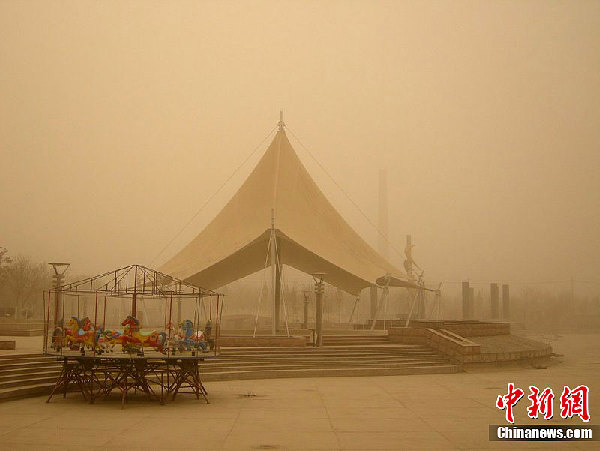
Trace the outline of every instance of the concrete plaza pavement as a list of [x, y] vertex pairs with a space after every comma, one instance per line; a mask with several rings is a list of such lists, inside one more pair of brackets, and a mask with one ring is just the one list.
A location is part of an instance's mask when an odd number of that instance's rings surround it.
[[[163, 407], [138, 395], [121, 411], [118, 399], [103, 400], [91, 405], [83, 402], [80, 395], [71, 392], [66, 399], [56, 396], [49, 405], [41, 397], [0, 403], [0, 449], [147, 449], [254, 450], [258, 449], [333, 450], [463, 449], [514, 448], [565, 449], [600, 448], [600, 442], [489, 442], [488, 425], [505, 423], [504, 412], [495, 407], [496, 396], [506, 393], [508, 382], [513, 382], [527, 393], [515, 407], [516, 424], [569, 424], [586, 425], [578, 418], [560, 419], [558, 399], [564, 385], [575, 386], [586, 383], [590, 388], [590, 424], [600, 424], [600, 335], [549, 336], [556, 353], [565, 354], [560, 363], [544, 368], [521, 367], [499, 368], [456, 374], [368, 377], [284, 379], [214, 382], [207, 384], [211, 405], [187, 395]], [[554, 404], [555, 414], [552, 420], [528, 420], [526, 412], [529, 385], [553, 388], [556, 397]]]

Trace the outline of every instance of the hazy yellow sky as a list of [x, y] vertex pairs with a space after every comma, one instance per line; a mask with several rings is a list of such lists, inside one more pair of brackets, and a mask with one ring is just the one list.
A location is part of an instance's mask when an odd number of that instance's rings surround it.
[[[274, 126], [283, 107], [287, 124], [373, 221], [377, 221], [377, 178], [380, 167], [389, 169], [390, 239], [401, 250], [407, 232], [413, 235], [416, 259], [430, 277], [447, 280], [529, 280], [600, 277], [600, 1], [418, 1], [410, 2], [336, 1], [291, 2], [5, 1], [0, 3], [0, 246], [36, 259], [71, 261], [74, 273], [97, 272], [132, 263], [149, 263]], [[296, 141], [290, 138], [303, 162], [334, 205], [369, 243], [377, 245], [376, 233]], [[266, 148], [268, 141], [153, 265], [159, 265], [194, 237], [236, 191]], [[401, 256], [391, 252], [392, 261], [401, 266]]]

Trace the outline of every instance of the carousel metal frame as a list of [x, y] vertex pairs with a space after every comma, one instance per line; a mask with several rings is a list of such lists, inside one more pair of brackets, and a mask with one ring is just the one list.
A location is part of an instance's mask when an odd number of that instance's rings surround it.
[[[217, 357], [219, 350], [220, 321], [223, 308], [223, 294], [195, 286], [168, 275], [141, 265], [131, 265], [58, 287], [44, 292], [44, 353], [62, 359], [63, 369], [47, 401], [61, 391], [65, 397], [69, 390], [79, 391], [85, 400], [92, 402], [115, 391], [120, 393], [123, 408], [129, 393], [139, 391], [163, 403], [169, 398], [174, 400], [178, 393], [193, 393], [198, 400], [201, 395], [208, 404], [208, 393], [200, 378], [199, 363], [207, 359]], [[137, 318], [139, 300], [145, 305], [145, 299], [165, 301], [164, 330], [144, 333]], [[79, 317], [79, 296], [93, 297], [94, 302], [93, 324], [89, 318], [72, 317], [68, 328], [65, 324], [65, 298], [77, 296]], [[125, 329], [106, 329], [106, 315], [109, 299], [131, 300], [131, 313], [121, 324]], [[172, 322], [174, 298], [180, 310], [182, 301], [195, 301], [194, 321], [185, 320], [185, 335], [178, 334]], [[200, 309], [202, 305], [209, 318], [204, 331], [200, 332]], [[212, 323], [212, 301], [216, 301], [214, 327]], [[121, 344], [121, 352], [114, 352], [115, 344]], [[207, 352], [207, 341], [213, 352]]]

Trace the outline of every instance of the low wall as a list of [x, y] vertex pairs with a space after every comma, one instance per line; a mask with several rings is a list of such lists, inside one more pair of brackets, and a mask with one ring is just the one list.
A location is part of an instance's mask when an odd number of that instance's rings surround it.
[[433, 320], [414, 320], [410, 322], [410, 328], [418, 328], [443, 329], [450, 331], [463, 337], [506, 335], [510, 335], [510, 323], [506, 322], [488, 322], [473, 320], [456, 321], [442, 320], [437, 321]]
[[0, 323], [0, 328], [8, 328], [22, 330], [44, 328], [44, 321], [34, 320], [22, 322], [16, 321], [10, 321], [2, 320]]
[[3, 322], [3, 320], [0, 324], [0, 336], [39, 336], [43, 335], [44, 329], [44, 323], [40, 321], [22, 322]]
[[433, 348], [447, 355], [461, 359], [465, 356], [479, 355], [481, 351], [481, 346], [478, 344], [445, 329], [436, 330], [432, 329], [426, 329], [429, 345]]
[[529, 360], [549, 357], [553, 351], [551, 346], [548, 346], [542, 349], [528, 350], [523, 350], [511, 352], [488, 353], [488, 352], [477, 355], [468, 355], [461, 359], [462, 363], [468, 364], [491, 363], [497, 363], [512, 362], [522, 360]]
[[[528, 360], [549, 357], [552, 353], [551, 346], [538, 343], [529, 350], [511, 343], [510, 336], [500, 340], [504, 343], [500, 352], [489, 352], [495, 348], [488, 346], [483, 353], [481, 344], [472, 341], [452, 331], [445, 329], [436, 329], [420, 327], [412, 327], [404, 328], [391, 328], [388, 332], [388, 338], [391, 343], [419, 344], [431, 347], [446, 355], [456, 362], [466, 364], [495, 363], [512, 362], [522, 360]], [[478, 335], [482, 337], [486, 335]]]
[[16, 348], [16, 341], [12, 340], [0, 340], [0, 350], [15, 350]]
[[393, 343], [412, 344], [426, 344], [427, 340], [426, 335], [428, 330], [424, 328], [402, 327], [392, 327], [388, 329], [388, 338], [389, 342]]
[[234, 336], [228, 335], [219, 337], [218, 343], [219, 347], [305, 347], [307, 344], [307, 337], [303, 336], [258, 336], [254, 337], [250, 336]]
[[476, 355], [480, 353], [481, 346], [469, 340], [446, 329], [416, 328], [390, 328], [388, 338], [391, 343], [420, 344], [428, 346], [441, 352], [451, 357], [460, 358], [466, 355]]

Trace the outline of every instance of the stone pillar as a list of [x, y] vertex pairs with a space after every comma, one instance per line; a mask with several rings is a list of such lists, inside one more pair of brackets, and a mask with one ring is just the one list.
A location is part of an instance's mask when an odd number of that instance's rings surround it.
[[475, 296], [474, 287], [470, 287], [469, 292], [469, 319], [475, 319]]
[[468, 281], [462, 281], [462, 302], [463, 320], [471, 319], [470, 302], [470, 286]]
[[491, 320], [498, 320], [500, 312], [499, 297], [499, 287], [497, 283], [491, 283], [490, 286], [491, 313]]
[[502, 284], [502, 316], [504, 321], [509, 321], [510, 319], [510, 302], [509, 285], [507, 284]]

